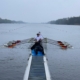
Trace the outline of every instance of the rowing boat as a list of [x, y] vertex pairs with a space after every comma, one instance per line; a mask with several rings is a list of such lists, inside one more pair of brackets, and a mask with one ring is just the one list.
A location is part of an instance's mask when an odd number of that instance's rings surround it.
[[[23, 80], [51, 80], [51, 76], [49, 70], [48, 63], [46, 55], [42, 55], [44, 54], [40, 51], [39, 50], [37, 56], [34, 48], [32, 51], [30, 48], [31, 47], [30, 45], [28, 49], [30, 49], [30, 55], [28, 59], [28, 63], [26, 68]], [[44, 44], [48, 43], [52, 45], [60, 46], [62, 48], [60, 49], [65, 49], [72, 48], [72, 47], [69, 43], [60, 41], [53, 40], [46, 38], [45, 37], [42, 41], [42, 43], [46, 43]], [[34, 43], [34, 39], [32, 38], [28, 39], [22, 40], [12, 41], [9, 42], [5, 45], [4, 46], [11, 48], [16, 48], [14, 47], [21, 44], [30, 43], [32, 45], [31, 43]]]
[[40, 51], [39, 50], [36, 56], [36, 54], [34, 48], [33, 51], [32, 49], [29, 57], [28, 64], [26, 68], [25, 73], [23, 80], [51, 80], [51, 76], [49, 71], [48, 62], [45, 54], [44, 56], [43, 53]]

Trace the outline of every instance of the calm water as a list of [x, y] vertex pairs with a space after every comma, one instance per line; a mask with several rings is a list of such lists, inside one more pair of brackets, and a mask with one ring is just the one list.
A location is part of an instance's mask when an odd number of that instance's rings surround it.
[[58, 25], [42, 24], [0, 24], [0, 80], [22, 80], [24, 75], [25, 70], [27, 65], [27, 61], [29, 54], [29, 52], [27, 48], [29, 46], [26, 44], [20, 45], [13, 49], [11, 49], [5, 48], [1, 46], [9, 41], [14, 40], [21, 40], [33, 37], [35, 37], [37, 32], [41, 32], [43, 36], [51, 39], [65, 41], [69, 43], [74, 47], [73, 49], [63, 50], [59, 49], [58, 46], [54, 45], [47, 44], [48, 49], [47, 51], [48, 63], [52, 79], [53, 80], [80, 80], [80, 42], [80, 26], [64, 25]]

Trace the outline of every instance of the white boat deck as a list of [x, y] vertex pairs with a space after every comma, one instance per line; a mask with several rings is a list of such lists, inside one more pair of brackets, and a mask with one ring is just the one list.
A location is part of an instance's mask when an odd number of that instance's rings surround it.
[[31, 55], [28, 62], [28, 65], [25, 72], [24, 79], [22, 80], [51, 80], [51, 78], [48, 66], [46, 58], [46, 56], [33, 56]]
[[32, 63], [31, 64], [29, 76], [28, 80], [46, 80], [46, 77], [44, 65], [43, 56], [33, 56], [32, 59]]

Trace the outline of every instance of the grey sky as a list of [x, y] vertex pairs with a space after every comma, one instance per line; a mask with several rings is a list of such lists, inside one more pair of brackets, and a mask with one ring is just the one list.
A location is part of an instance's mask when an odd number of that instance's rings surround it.
[[13, 20], [20, 20], [28, 22], [45, 22], [58, 19], [61, 18], [75, 16], [80, 16], [80, 0], [0, 0], [0, 17], [4, 19], [5, 18]]

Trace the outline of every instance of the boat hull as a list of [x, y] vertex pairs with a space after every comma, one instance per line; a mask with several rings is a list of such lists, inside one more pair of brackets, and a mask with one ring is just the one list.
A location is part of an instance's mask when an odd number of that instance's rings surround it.
[[36, 55], [35, 50], [31, 50], [32, 56], [44, 56], [42, 55], [44, 54], [40, 51], [39, 50], [37, 55]]

